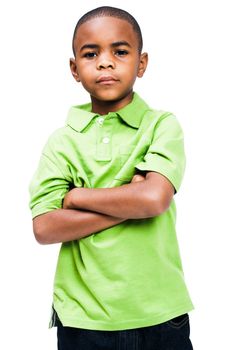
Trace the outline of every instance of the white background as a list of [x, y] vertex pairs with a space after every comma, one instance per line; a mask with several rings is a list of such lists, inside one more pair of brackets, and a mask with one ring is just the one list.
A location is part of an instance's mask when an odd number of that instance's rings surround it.
[[59, 245], [41, 246], [36, 243], [32, 235], [31, 216], [28, 206], [28, 185], [38, 162], [41, 150], [51, 132], [64, 124], [68, 108], [72, 105], [87, 102], [88, 96], [70, 75], [68, 60], [71, 55], [71, 40], [74, 27], [79, 17], [92, 8], [103, 5], [119, 6], [129, 11], [137, 18], [144, 34], [144, 50], [149, 51], [150, 61], [146, 74], [137, 84], [135, 89], [152, 107], [169, 110], [176, 114], [184, 129], [187, 154], [187, 170], [181, 190], [177, 195], [178, 219], [177, 227], [186, 280], [196, 309], [191, 314], [191, 336], [195, 350], [238, 349], [237, 330], [238, 295], [237, 280], [238, 261], [237, 256], [237, 140], [237, 90], [238, 72], [237, 35], [238, 31], [236, 1], [202, 0], [173, 0], [139, 2], [127, 1], [45, 1], [8, 1], [0, 9], [1, 60], [0, 71], [1, 97], [0, 109], [1, 125], [1, 192], [0, 313], [0, 349], [52, 350], [57, 348], [55, 330], [47, 330], [50, 311], [53, 278]]

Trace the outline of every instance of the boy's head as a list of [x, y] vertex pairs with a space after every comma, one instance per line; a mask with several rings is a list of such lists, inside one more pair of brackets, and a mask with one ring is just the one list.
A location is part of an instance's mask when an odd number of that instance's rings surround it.
[[90, 11], [85, 14], [79, 19], [77, 23], [74, 31], [72, 43], [72, 47], [74, 55], [75, 55], [75, 40], [78, 28], [84, 23], [94, 18], [101, 17], [112, 17], [121, 19], [127, 21], [133, 28], [137, 36], [138, 42], [138, 50], [140, 54], [142, 51], [143, 44], [143, 40], [141, 30], [139, 25], [135, 18], [129, 13], [126, 11], [118, 8], [107, 6], [103, 6], [94, 9]]
[[139, 25], [133, 17], [127, 12], [123, 10], [111, 7], [99, 7], [85, 14], [78, 22], [75, 29], [73, 39], [73, 51], [75, 57], [70, 59], [70, 63], [71, 71], [76, 81], [81, 83], [91, 96], [93, 111], [100, 112], [99, 105], [107, 106], [105, 110], [101, 110], [102, 114], [108, 111], [118, 110], [131, 101], [132, 97], [133, 87], [136, 77], [142, 77], [146, 69], [148, 57], [146, 53], [141, 54], [142, 46], [142, 37]]

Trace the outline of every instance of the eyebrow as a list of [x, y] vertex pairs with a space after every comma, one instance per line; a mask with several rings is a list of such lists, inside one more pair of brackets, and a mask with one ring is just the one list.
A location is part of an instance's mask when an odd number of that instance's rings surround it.
[[[110, 46], [114, 48], [120, 46], [124, 46], [131, 47], [131, 45], [126, 41], [116, 41], [118, 42], [113, 42]], [[100, 46], [96, 44], [90, 43], [83, 45], [80, 49], [80, 51], [83, 51], [85, 49], [98, 49]]]
[[126, 41], [117, 41], [119, 42], [115, 42], [111, 44], [112, 47], [125, 46], [131, 47], [131, 45]]

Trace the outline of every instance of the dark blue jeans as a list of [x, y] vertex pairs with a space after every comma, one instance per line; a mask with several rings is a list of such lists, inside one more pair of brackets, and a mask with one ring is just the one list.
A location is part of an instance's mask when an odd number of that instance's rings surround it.
[[189, 336], [190, 333], [189, 320], [187, 313], [164, 323], [158, 325], [134, 329], [118, 331], [99, 331], [82, 329], [67, 327], [63, 327], [59, 320], [57, 327], [58, 343], [58, 350], [192, 350], [193, 348]]

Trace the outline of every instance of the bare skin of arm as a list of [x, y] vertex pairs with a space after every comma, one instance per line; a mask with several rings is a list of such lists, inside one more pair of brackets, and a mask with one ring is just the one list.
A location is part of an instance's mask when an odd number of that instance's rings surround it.
[[63, 207], [67, 209], [80, 209], [87, 210], [123, 219], [136, 219], [153, 217], [161, 214], [168, 209], [169, 206], [174, 194], [174, 188], [170, 181], [167, 178], [160, 174], [155, 172], [147, 172], [143, 181], [133, 181], [129, 184], [123, 185], [119, 187], [109, 188], [95, 188], [91, 189], [87, 188], [73, 188], [65, 197]]
[[[38, 216], [33, 219], [33, 230], [37, 241], [41, 244], [50, 244], [77, 240], [102, 230], [109, 228], [125, 221], [127, 219], [118, 218], [111, 216], [94, 212], [71, 209], [58, 209]], [[144, 177], [140, 175], [135, 175], [132, 180], [132, 182], [144, 181]]]

